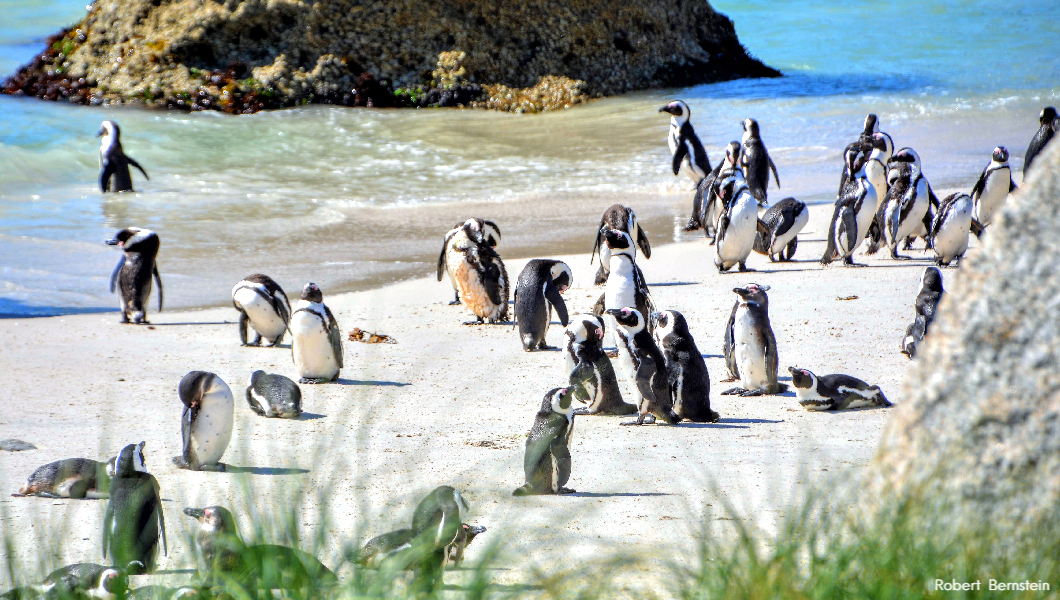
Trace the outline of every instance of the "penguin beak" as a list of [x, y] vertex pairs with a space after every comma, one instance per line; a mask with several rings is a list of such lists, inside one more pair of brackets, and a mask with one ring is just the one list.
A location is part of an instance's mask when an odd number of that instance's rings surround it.
[[613, 316], [617, 316], [622, 314], [622, 311], [619, 309], [609, 309], [605, 311], [605, 313], [606, 314]]
[[184, 514], [191, 517], [201, 520], [205, 514], [204, 510], [199, 508], [193, 508], [189, 507], [183, 509]]
[[467, 526], [467, 529], [466, 529], [469, 539], [480, 534], [485, 532], [488, 529], [484, 526], [473, 525], [471, 526]]
[[106, 132], [105, 128], [101, 127], [98, 131], [96, 135], [96, 137], [100, 137], [105, 136]]
[[116, 238], [114, 239], [106, 240], [105, 244], [109, 245], [114, 246], [121, 246], [121, 242], [117, 239]]
[[673, 112], [677, 109], [668, 104], [660, 108], [658, 112], [662, 113], [664, 112], [675, 116], [679, 113]]

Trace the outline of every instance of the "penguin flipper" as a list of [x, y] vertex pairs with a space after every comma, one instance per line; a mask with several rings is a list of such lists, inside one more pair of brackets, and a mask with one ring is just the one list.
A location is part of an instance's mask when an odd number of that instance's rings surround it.
[[733, 380], [738, 380], [740, 377], [734, 350], [734, 333], [735, 315], [739, 305], [738, 300], [734, 305], [729, 318], [726, 328], [724, 338], [723, 352], [728, 370]]
[[986, 183], [988, 167], [984, 168], [979, 178], [976, 183], [973, 187], [970, 195], [974, 198], [978, 198], [985, 191], [985, 187]]
[[1009, 193], [1018, 189], [1018, 187], [1011, 178], [1011, 176], [1010, 175], [1009, 188]]
[[638, 223], [636, 227], [637, 231], [637, 236], [636, 243], [641, 249], [646, 259], [650, 259], [651, 253], [651, 247], [647, 235]]
[[555, 437], [550, 446], [550, 451], [555, 461], [557, 471], [556, 478], [557, 487], [562, 487], [569, 481], [571, 470], [571, 457], [567, 443], [567, 436], [562, 434]]
[[162, 283], [158, 269], [156, 263], [153, 267], [153, 276], [158, 286], [158, 308], [159, 312], [162, 312], [163, 306], [163, 288]]
[[776, 167], [770, 156], [766, 152], [766, 158], [768, 162], [770, 169], [771, 169], [778, 188], [782, 187], [779, 181], [779, 178]]
[[192, 426], [196, 418], [198, 410], [197, 406], [185, 406], [182, 415], [182, 453], [181, 457], [185, 465], [189, 468], [194, 469], [197, 462], [194, 456], [194, 452], [192, 448], [192, 436], [191, 434]]
[[102, 167], [99, 182], [100, 188], [102, 192], [110, 192], [110, 181], [112, 177], [117, 171], [117, 166], [115, 162], [108, 159], [104, 159]]
[[343, 368], [343, 350], [341, 334], [338, 324], [329, 307], [324, 304], [324, 308], [328, 321], [328, 335], [337, 364], [339, 368]]
[[239, 333], [241, 344], [241, 346], [246, 346], [247, 342], [249, 323], [249, 318], [245, 311], [240, 308], [240, 318], [238, 326]]
[[130, 157], [126, 155], [125, 157], [128, 163], [135, 167], [144, 175], [146, 179], [150, 180], [149, 176], [140, 164]]
[[643, 397], [647, 399], [652, 403], [656, 403], [657, 399], [652, 388], [652, 379], [656, 375], [658, 368], [653, 358], [649, 355], [643, 353], [640, 357], [640, 365], [636, 373], [636, 384]]
[[547, 281], [544, 287], [544, 293], [545, 297], [555, 310], [560, 319], [562, 325], [566, 327], [569, 322], [568, 315], [564, 300], [559, 291], [551, 281]]
[[159, 485], [157, 479], [152, 476], [151, 477], [156, 497], [156, 510], [158, 518], [158, 525], [163, 547], [163, 552], [164, 556], [168, 556], [168, 549], [164, 516], [164, 512], [161, 500], [160, 486]]
[[113, 532], [113, 526], [114, 514], [113, 507], [110, 501], [108, 501], [105, 511], [103, 523], [103, 559], [107, 558], [110, 540]]
[[672, 171], [675, 176], [679, 175], [681, 164], [684, 159], [688, 154], [688, 149], [683, 136], [681, 136], [678, 141], [678, 145], [674, 152], [672, 162]]
[[112, 274], [110, 282], [110, 292], [113, 294], [115, 291], [118, 278], [123, 267], [126, 261], [125, 253], [122, 253], [118, 263], [115, 268]]
[[446, 236], [437, 264], [437, 281], [441, 282], [443, 278], [443, 275], [447, 268], [447, 247], [450, 238]]
[[605, 221], [606, 220], [602, 219], [598, 228], [590, 258], [590, 264], [592, 264], [597, 253], [601, 245], [601, 239], [603, 236], [603, 231], [605, 227]]

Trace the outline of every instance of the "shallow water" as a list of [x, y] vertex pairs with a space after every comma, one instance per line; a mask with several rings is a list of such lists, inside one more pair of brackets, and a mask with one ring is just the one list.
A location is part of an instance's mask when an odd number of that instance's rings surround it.
[[[378, 110], [312, 107], [243, 116], [82, 107], [0, 96], [0, 314], [47, 314], [115, 306], [106, 286], [117, 252], [101, 243], [120, 227], [134, 225], [158, 230], [163, 243], [159, 259], [169, 307], [226, 304], [232, 284], [250, 272], [267, 272], [293, 293], [306, 281], [316, 281], [328, 294], [433, 273], [443, 232], [469, 215], [495, 219], [502, 229], [501, 255], [514, 257], [589, 250], [600, 213], [614, 201], [633, 206], [656, 244], [682, 238], [675, 230], [687, 219], [691, 195], [689, 181], [672, 177], [665, 141], [668, 122], [656, 109], [674, 96], [691, 105], [694, 125], [716, 162], [725, 143], [740, 136], [743, 117], [757, 118], [784, 187], [770, 192], [773, 200], [792, 195], [809, 202], [831, 202], [838, 182], [842, 148], [858, 134], [866, 112], [876, 112], [898, 146], [914, 146], [923, 157], [925, 173], [936, 188], [970, 188], [995, 145], [1008, 145], [1017, 171], [1042, 106], [1060, 101], [1060, 28], [1048, 3], [1010, 2], [1002, 12], [986, 1], [908, 5], [862, 1], [837, 7], [778, 2], [719, 2], [714, 5], [730, 16], [749, 51], [788, 75], [779, 79], [738, 81], [684, 89], [633, 93], [546, 115], [514, 115], [472, 110]], [[83, 4], [66, 0], [0, 0], [0, 72], [9, 73], [40, 49], [43, 38], [82, 15]], [[136, 194], [101, 195], [96, 188], [99, 121], [109, 118], [122, 124], [124, 150], [147, 168], [150, 182], [135, 174]]]

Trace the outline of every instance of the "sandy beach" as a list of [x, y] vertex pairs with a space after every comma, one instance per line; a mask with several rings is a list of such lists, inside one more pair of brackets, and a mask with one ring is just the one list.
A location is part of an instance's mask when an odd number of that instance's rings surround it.
[[[916, 250], [909, 261], [856, 255], [865, 268], [818, 265], [831, 206], [813, 206], [794, 262], [780, 264], [754, 253], [748, 264], [758, 272], [719, 275], [713, 265], [713, 248], [702, 239], [655, 247], [650, 260], [639, 259], [658, 306], [682, 311], [710, 370], [712, 407], [722, 415], [720, 423], [620, 427], [618, 417], [576, 417], [573, 444], [572, 496], [515, 498], [510, 493], [521, 484], [524, 441], [544, 392], [567, 383], [559, 351], [524, 352], [511, 326], [464, 326], [465, 308], [447, 305], [453, 289], [432, 276], [363, 292], [324, 296], [345, 333], [355, 327], [394, 336], [397, 345], [345, 343], [346, 365], [337, 384], [302, 386], [305, 414], [301, 420], [264, 419], [251, 412], [242, 397], [250, 372], [260, 368], [296, 378], [289, 348], [240, 348], [234, 308], [151, 314], [152, 327], [122, 326], [114, 313], [0, 321], [0, 369], [7, 374], [0, 437], [31, 441], [38, 450], [0, 454], [0, 512], [21, 564], [36, 567], [39, 548], [60, 546], [61, 562], [102, 562], [100, 531], [105, 501], [10, 497], [34, 468], [51, 461], [76, 456], [106, 460], [126, 444], [146, 440], [147, 466], [162, 485], [170, 553], [160, 563], [163, 571], [191, 569], [195, 558], [189, 546], [192, 520], [180, 514], [183, 507], [222, 504], [236, 509], [244, 535], [253, 529], [247, 506], [263, 512], [292, 511], [306, 531], [323, 524], [322, 562], [337, 565], [342, 546], [405, 525], [418, 498], [439, 484], [456, 485], [472, 504], [471, 522], [490, 528], [468, 551], [469, 565], [493, 542], [506, 554], [493, 576], [500, 583], [519, 583], [536, 567], [548, 573], [615, 552], [652, 549], [659, 560], [680, 560], [695, 548], [700, 524], [729, 519], [722, 506], [729, 502], [768, 530], [787, 509], [792, 493], [815, 483], [852, 480], [872, 457], [889, 409], [810, 413], [798, 406], [793, 393], [749, 399], [719, 395], [729, 386], [721, 352], [723, 328], [735, 299], [732, 288], [752, 281], [770, 285], [770, 314], [779, 349], [782, 381], [790, 380], [785, 367], [795, 364], [821, 374], [843, 372], [881, 386], [892, 403], [902, 403], [901, 383], [910, 362], [897, 350], [928, 255]], [[177, 470], [169, 460], [180, 452], [178, 380], [190, 370], [214, 371], [230, 384], [236, 397], [235, 436], [223, 460], [239, 472], [199, 473]], [[587, 312], [603, 290], [590, 285], [597, 266], [584, 255], [564, 256], [576, 279], [566, 298], [570, 313]], [[331, 520], [324, 525], [316, 507], [320, 497], [328, 497]], [[280, 283], [294, 299], [305, 281], [280, 279]], [[511, 260], [506, 268], [514, 281], [526, 260]], [[546, 339], [558, 345], [563, 327], [553, 323]], [[595, 224], [586, 223], [587, 247]]]

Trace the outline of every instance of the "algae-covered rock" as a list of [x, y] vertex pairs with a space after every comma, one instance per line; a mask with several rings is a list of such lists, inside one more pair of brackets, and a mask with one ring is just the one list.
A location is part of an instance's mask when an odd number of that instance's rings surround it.
[[123, 102], [242, 112], [313, 102], [350, 105], [405, 106], [472, 104], [508, 110], [539, 110], [567, 106], [581, 99], [652, 87], [686, 85], [737, 78], [780, 75], [747, 54], [737, 38], [731, 21], [702, 0], [586, 0], [497, 3], [480, 0], [319, 0], [95, 0], [82, 21], [50, 39], [46, 50], [4, 83], [3, 92], [81, 103]]

